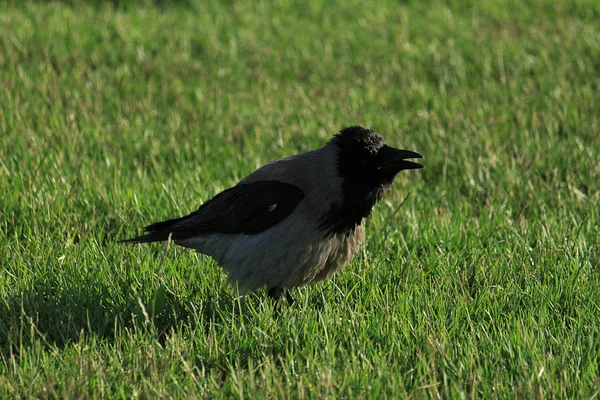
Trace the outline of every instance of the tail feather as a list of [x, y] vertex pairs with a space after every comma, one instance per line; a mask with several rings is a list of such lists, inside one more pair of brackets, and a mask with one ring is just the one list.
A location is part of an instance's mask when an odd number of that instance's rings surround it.
[[154, 223], [143, 228], [144, 231], [148, 233], [132, 238], [119, 240], [119, 243], [148, 243], [179, 239], [176, 237], [176, 233], [177, 224], [183, 220], [184, 220], [190, 217], [187, 216]]

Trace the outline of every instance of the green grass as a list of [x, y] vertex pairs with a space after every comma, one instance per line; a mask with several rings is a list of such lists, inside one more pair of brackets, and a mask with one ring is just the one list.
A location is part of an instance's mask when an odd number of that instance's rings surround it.
[[[598, 396], [600, 389], [600, 7], [596, 1], [575, 1], [399, 2], [323, 1], [229, 2], [191, 0], [175, 2], [1, 2], [0, 21], [0, 398], [149, 398], [157, 396], [180, 398], [307, 398], [500, 397], [577, 398]], [[221, 270], [209, 258], [172, 246], [119, 246], [116, 239], [131, 236], [147, 223], [186, 213], [267, 161], [322, 146], [341, 126], [365, 125], [382, 133], [391, 144], [423, 153], [426, 169], [402, 174], [367, 223], [367, 243], [359, 256], [330, 282], [296, 290], [297, 304], [277, 312], [262, 293], [235, 300]]]

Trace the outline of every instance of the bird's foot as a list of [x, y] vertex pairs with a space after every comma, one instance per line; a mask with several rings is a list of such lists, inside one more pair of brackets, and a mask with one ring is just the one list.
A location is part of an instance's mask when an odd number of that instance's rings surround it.
[[294, 303], [294, 300], [289, 290], [288, 289], [284, 289], [280, 287], [275, 287], [268, 290], [268, 296], [275, 300], [279, 302], [284, 302], [284, 301], [290, 305]]

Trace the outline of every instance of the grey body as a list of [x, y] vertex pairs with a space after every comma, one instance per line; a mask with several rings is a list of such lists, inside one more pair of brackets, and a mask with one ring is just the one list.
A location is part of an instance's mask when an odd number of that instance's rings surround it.
[[353, 230], [342, 234], [331, 234], [320, 228], [321, 222], [330, 209], [332, 203], [341, 203], [343, 194], [340, 180], [336, 173], [335, 164], [337, 160], [333, 146], [327, 146], [321, 149], [271, 162], [244, 178], [239, 184], [250, 183], [263, 180], [275, 180], [290, 183], [302, 188], [305, 195], [292, 214], [271, 228], [254, 235], [208, 234], [174, 242], [177, 244], [194, 249], [215, 259], [228, 273], [228, 281], [237, 286], [241, 292], [253, 291], [265, 285], [269, 288], [276, 287], [291, 288], [326, 279], [339, 269], [348, 264], [355, 255], [364, 240], [364, 221]]
[[364, 221], [400, 170], [423, 168], [406, 158], [422, 158], [418, 153], [389, 147], [381, 136], [375, 132], [361, 127], [350, 127], [342, 130], [321, 149], [274, 161], [253, 172], [233, 187], [222, 192], [200, 206], [198, 210], [186, 216], [152, 224], [144, 228], [146, 234], [123, 241], [130, 243], [147, 243], [170, 240], [179, 245], [194, 249], [215, 259], [228, 272], [228, 280], [243, 293], [266, 286], [271, 297], [280, 298], [282, 290], [300, 286], [326, 279], [349, 262], [356, 254], [364, 240]]

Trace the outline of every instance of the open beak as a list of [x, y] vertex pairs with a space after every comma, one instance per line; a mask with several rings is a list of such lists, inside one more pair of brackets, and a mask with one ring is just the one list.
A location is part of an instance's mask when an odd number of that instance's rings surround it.
[[425, 167], [418, 163], [406, 160], [412, 158], [423, 158], [420, 154], [412, 151], [392, 148], [394, 147], [386, 146], [380, 150], [379, 154], [382, 158], [379, 169], [383, 171], [395, 172], [396, 173], [402, 170], [419, 169]]

